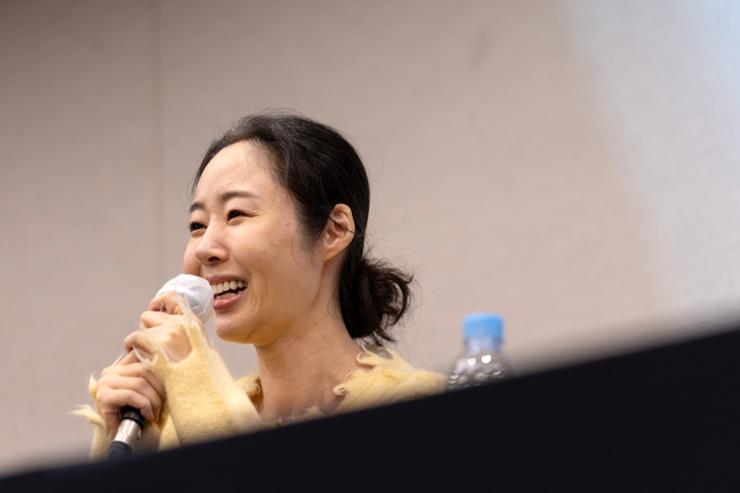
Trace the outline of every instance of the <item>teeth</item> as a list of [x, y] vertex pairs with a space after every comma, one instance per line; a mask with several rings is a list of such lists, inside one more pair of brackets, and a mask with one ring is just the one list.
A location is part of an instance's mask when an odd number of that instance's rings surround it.
[[217, 295], [226, 291], [230, 290], [234, 290], [238, 288], [246, 288], [246, 283], [240, 280], [234, 280], [230, 281], [225, 281], [227, 282], [213, 284], [212, 287], [214, 294]]

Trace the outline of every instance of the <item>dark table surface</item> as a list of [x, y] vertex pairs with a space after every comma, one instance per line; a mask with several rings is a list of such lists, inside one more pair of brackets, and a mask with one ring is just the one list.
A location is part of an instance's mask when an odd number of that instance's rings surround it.
[[740, 491], [740, 324], [728, 324], [704, 336], [567, 367], [547, 370], [479, 387], [186, 447], [155, 454], [142, 454], [118, 463], [76, 464], [38, 469], [0, 478], [0, 492], [41, 491], [514, 491], [677, 492]]

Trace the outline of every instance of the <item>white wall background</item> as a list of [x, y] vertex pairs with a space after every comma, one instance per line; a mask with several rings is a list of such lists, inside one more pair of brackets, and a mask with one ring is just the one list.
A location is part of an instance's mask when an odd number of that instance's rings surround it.
[[[164, 280], [178, 272], [185, 238], [188, 183], [209, 141], [242, 115], [272, 107], [288, 107], [336, 127], [350, 137], [366, 161], [373, 193], [369, 232], [373, 251], [417, 273], [417, 308], [400, 334], [399, 348], [414, 364], [444, 372], [460, 346], [460, 323], [466, 312], [483, 309], [501, 312], [507, 319], [507, 346], [512, 359], [525, 371], [621, 351], [702, 330], [711, 321], [733, 314], [740, 291], [740, 230], [737, 225], [740, 196], [740, 59], [740, 4], [729, 1], [492, 1], [404, 2], [168, 0], [110, 1], [6, 0], [0, 3], [0, 255], [1, 371], [0, 472], [84, 457], [89, 439], [88, 426], [67, 414], [76, 403], [87, 402], [86, 379], [118, 356], [123, 337], [133, 329], [148, 300]], [[253, 370], [250, 349], [218, 345], [235, 375]]]

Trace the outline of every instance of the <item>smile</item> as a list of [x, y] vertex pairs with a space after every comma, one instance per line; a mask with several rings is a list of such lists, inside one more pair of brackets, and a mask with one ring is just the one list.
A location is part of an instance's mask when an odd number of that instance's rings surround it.
[[247, 285], [244, 281], [238, 280], [233, 280], [212, 284], [212, 288], [214, 293], [214, 299], [218, 299], [221, 297], [225, 297], [229, 295], [236, 294], [246, 289]]
[[223, 275], [216, 275], [204, 276], [209, 282], [214, 293], [213, 302], [213, 308], [217, 311], [223, 311], [228, 310], [237, 305], [240, 301], [246, 297], [246, 292], [249, 282], [233, 276], [221, 274]]

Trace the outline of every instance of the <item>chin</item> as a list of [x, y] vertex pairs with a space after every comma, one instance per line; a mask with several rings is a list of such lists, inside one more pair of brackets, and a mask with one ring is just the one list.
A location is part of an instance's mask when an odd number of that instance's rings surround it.
[[244, 329], [231, 326], [226, 324], [221, 325], [216, 324], [214, 328], [216, 334], [220, 339], [228, 342], [243, 343], [248, 343], [249, 336], [245, 333]]
[[230, 342], [234, 342], [234, 335], [232, 330], [228, 327], [216, 327], [215, 330], [216, 335], [222, 340]]

